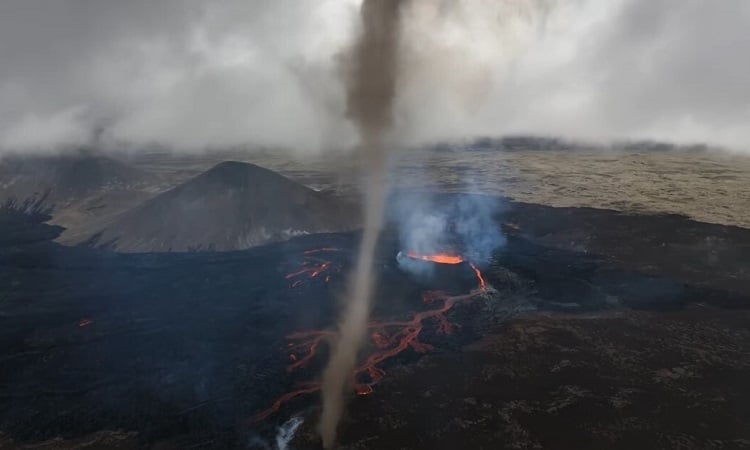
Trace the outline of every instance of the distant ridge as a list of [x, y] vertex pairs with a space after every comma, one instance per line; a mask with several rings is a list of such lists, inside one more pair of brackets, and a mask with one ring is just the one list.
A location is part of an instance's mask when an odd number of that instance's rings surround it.
[[591, 141], [558, 137], [527, 135], [510, 135], [501, 137], [481, 137], [465, 142], [445, 142], [437, 144], [434, 148], [439, 151], [453, 151], [458, 150], [481, 151], [523, 152], [536, 151], [545, 152], [554, 151], [600, 151], [605, 150], [631, 152], [704, 152], [720, 148], [702, 143], [682, 144], [650, 140], [639, 140]]
[[122, 189], [152, 181], [153, 175], [110, 157], [83, 153], [81, 154], [30, 157], [8, 157], [0, 162], [0, 174], [2, 194], [6, 198], [12, 197], [22, 199], [47, 194], [50, 202], [59, 201], [109, 189]]
[[229, 161], [219, 164], [190, 180], [147, 201], [135, 208], [124, 213], [95, 237], [94, 244], [109, 246], [118, 251], [135, 252], [210, 250], [224, 251], [242, 249], [286, 239], [301, 234], [340, 231], [354, 228], [356, 219], [355, 211], [351, 205], [334, 196], [315, 191], [270, 170], [248, 163]]

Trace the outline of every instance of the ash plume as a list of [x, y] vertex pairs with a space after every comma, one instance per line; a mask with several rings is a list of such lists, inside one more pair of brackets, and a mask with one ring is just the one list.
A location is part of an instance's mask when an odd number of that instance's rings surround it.
[[322, 386], [323, 407], [319, 431], [325, 448], [331, 448], [334, 443], [338, 424], [344, 408], [345, 390], [350, 383], [357, 356], [365, 337], [374, 282], [373, 263], [376, 244], [383, 225], [386, 199], [386, 178], [385, 174], [388, 131], [392, 124], [392, 110], [397, 87], [400, 9], [407, 0], [365, 0], [361, 8], [362, 31], [348, 62], [347, 97], [348, 114], [356, 126], [361, 140], [360, 159], [366, 174], [365, 195], [364, 227], [360, 251], [348, 293], [349, 300], [344, 309], [339, 327], [338, 338], [333, 347], [333, 352], [323, 375]]

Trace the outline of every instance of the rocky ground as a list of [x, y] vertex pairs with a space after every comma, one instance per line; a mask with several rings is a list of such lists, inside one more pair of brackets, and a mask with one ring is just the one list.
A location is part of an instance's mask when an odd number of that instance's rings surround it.
[[[416, 365], [394, 368], [375, 395], [354, 400], [342, 428], [341, 449], [540, 449], [621, 449], [644, 448], [685, 449], [750, 449], [750, 384], [750, 313], [746, 310], [724, 310], [696, 304], [686, 310], [671, 312], [620, 311], [611, 313], [583, 315], [550, 314], [521, 316], [458, 352], [447, 352], [425, 356]], [[0, 449], [130, 449], [143, 448], [137, 432], [105, 431], [75, 439], [56, 439], [16, 446], [11, 439], [0, 440]], [[318, 439], [313, 426], [314, 413], [294, 441], [294, 449], [319, 448]], [[180, 449], [178, 442], [163, 441], [148, 448]], [[192, 448], [212, 448], [213, 442], [209, 439]]]
[[[342, 448], [360, 449], [381, 448], [418, 449], [525, 449], [544, 448], [565, 449], [638, 448], [725, 449], [750, 447], [750, 323], [748, 310], [722, 310], [699, 304], [681, 311], [665, 312], [622, 311], [587, 315], [542, 314], [520, 317], [459, 352], [425, 356], [416, 366], [402, 368], [382, 386], [380, 395], [355, 402], [343, 427]], [[315, 445], [315, 433], [300, 436], [300, 449]]]

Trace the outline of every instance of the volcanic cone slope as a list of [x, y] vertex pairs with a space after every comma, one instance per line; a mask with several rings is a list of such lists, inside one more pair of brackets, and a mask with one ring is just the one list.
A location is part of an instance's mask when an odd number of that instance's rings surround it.
[[355, 213], [350, 205], [331, 195], [315, 191], [274, 172], [252, 164], [230, 161], [219, 164], [202, 174], [147, 201], [138, 207], [125, 213], [95, 237], [97, 245], [108, 245], [118, 251], [131, 252], [212, 250], [221, 251], [242, 249], [271, 242], [284, 240], [295, 235], [346, 230], [354, 226]]

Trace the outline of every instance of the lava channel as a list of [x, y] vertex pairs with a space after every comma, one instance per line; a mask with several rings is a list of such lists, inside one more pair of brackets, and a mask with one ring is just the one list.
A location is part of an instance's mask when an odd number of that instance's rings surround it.
[[301, 264], [302, 268], [296, 271], [287, 274], [285, 278], [292, 281], [290, 287], [294, 288], [299, 286], [308, 280], [317, 278], [325, 274], [324, 282], [329, 283], [333, 274], [337, 274], [341, 272], [342, 266], [327, 260], [309, 256], [315, 254], [325, 252], [336, 252], [341, 250], [334, 248], [321, 248], [309, 250], [304, 252], [305, 258]]
[[[415, 313], [409, 320], [399, 321], [375, 321], [368, 324], [371, 354], [352, 372], [352, 383], [354, 391], [357, 395], [370, 395], [373, 391], [373, 386], [383, 379], [387, 373], [381, 367], [385, 362], [410, 349], [422, 354], [433, 349], [431, 345], [421, 342], [419, 338], [427, 323], [434, 323], [438, 333], [451, 334], [458, 326], [447, 319], [446, 314], [459, 303], [469, 301], [485, 294], [487, 290], [486, 283], [480, 271], [475, 265], [471, 264], [479, 282], [479, 289], [464, 295], [450, 296], [438, 291], [428, 291], [423, 294], [423, 299], [429, 298], [425, 303], [439, 305], [432, 309]], [[286, 367], [288, 372], [294, 372], [305, 368], [314, 360], [322, 344], [335, 336], [335, 332], [330, 330], [310, 330], [287, 335], [287, 352], [292, 363]], [[269, 408], [256, 414], [249, 419], [250, 424], [260, 422], [281, 409], [285, 404], [299, 397], [311, 394], [320, 390], [320, 384], [316, 381], [306, 381], [298, 384], [295, 389], [280, 396]], [[456, 264], [451, 261], [443, 264]]]

